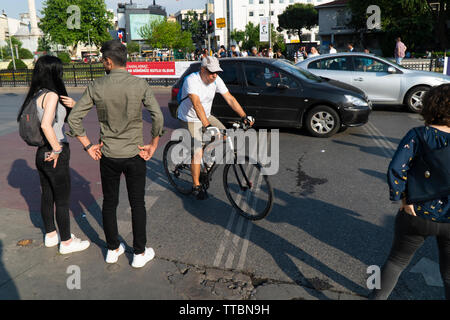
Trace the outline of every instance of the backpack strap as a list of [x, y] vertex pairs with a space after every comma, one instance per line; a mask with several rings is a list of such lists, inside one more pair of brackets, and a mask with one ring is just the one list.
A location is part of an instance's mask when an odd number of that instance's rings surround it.
[[[51, 91], [49, 90], [43, 90], [46, 91], [42, 100], [41, 107], [43, 110], [44, 108], [44, 101], [46, 97], [46, 95]], [[59, 100], [58, 100], [55, 112], [55, 122], [58, 122], [58, 108]]]

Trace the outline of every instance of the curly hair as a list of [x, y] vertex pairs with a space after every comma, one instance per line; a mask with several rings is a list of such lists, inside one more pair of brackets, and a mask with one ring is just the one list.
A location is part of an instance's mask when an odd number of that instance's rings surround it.
[[441, 125], [450, 126], [450, 83], [440, 85], [432, 88], [427, 92], [423, 99], [423, 108], [421, 114], [423, 117], [426, 125]]

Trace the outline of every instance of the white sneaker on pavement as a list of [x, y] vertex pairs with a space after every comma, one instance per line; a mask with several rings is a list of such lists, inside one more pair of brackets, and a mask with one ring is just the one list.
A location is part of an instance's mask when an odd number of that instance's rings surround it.
[[140, 268], [144, 266], [145, 266], [145, 264], [154, 258], [155, 254], [154, 250], [151, 248], [146, 248], [144, 254], [138, 254], [137, 256], [135, 253], [133, 259], [132, 263], [132, 267], [136, 268]]
[[59, 249], [60, 254], [68, 254], [70, 253], [82, 251], [86, 249], [90, 246], [90, 242], [87, 240], [82, 241], [81, 239], [77, 238], [72, 234], [71, 233], [72, 240], [70, 244], [69, 245], [65, 245], [61, 243]]
[[48, 234], [45, 234], [45, 238], [44, 241], [45, 247], [53, 247], [57, 245], [60, 241], [60, 239], [59, 234], [57, 234], [53, 237], [49, 237]]
[[118, 250], [119, 251], [113, 250], [108, 250], [107, 252], [106, 259], [106, 263], [116, 263], [118, 260], [119, 256], [123, 254], [125, 251], [125, 245], [122, 243], [120, 243]]

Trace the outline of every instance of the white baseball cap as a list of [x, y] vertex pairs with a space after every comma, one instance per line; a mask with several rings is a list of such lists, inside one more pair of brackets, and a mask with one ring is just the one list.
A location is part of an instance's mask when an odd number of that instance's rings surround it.
[[210, 56], [208, 56], [202, 59], [202, 61], [201, 66], [206, 68], [211, 72], [216, 72], [223, 71], [220, 67], [219, 61], [216, 57]]

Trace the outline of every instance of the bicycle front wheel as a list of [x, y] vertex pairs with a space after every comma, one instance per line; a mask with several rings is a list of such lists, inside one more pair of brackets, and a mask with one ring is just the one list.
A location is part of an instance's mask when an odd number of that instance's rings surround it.
[[227, 164], [224, 169], [223, 176], [224, 189], [230, 202], [237, 212], [246, 218], [252, 220], [258, 220], [262, 219], [268, 215], [272, 208], [273, 202], [273, 190], [267, 175], [263, 175], [261, 171], [262, 167], [259, 163], [251, 164], [246, 156], [244, 164]]
[[190, 156], [183, 158], [175, 148], [182, 142], [178, 141], [169, 141], [165, 147], [163, 154], [163, 162], [164, 168], [170, 184], [174, 187], [181, 193], [187, 195], [192, 192], [192, 177], [191, 173], [190, 164], [187, 162], [190, 161]]

